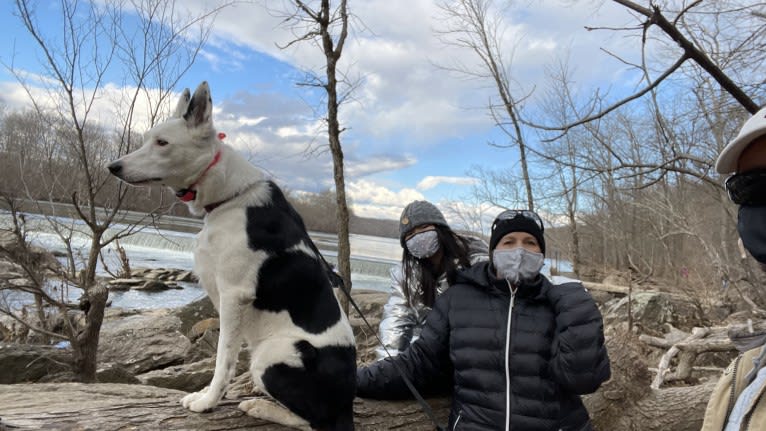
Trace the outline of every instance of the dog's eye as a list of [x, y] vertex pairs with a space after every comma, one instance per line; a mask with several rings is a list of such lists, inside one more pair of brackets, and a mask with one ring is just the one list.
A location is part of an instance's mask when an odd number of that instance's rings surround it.
[[159, 146], [164, 146], [168, 145], [168, 142], [165, 140], [161, 139], [157, 139], [156, 144]]

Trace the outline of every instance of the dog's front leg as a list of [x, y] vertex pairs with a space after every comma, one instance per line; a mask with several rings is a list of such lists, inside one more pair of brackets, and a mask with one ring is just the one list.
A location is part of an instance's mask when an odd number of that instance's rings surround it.
[[209, 386], [201, 391], [189, 394], [182, 399], [182, 406], [196, 412], [202, 412], [214, 408], [222, 397], [227, 386], [233, 377], [242, 341], [242, 334], [241, 327], [245, 308], [251, 306], [250, 301], [244, 302], [237, 297], [221, 295], [219, 305], [220, 328], [214, 375]]

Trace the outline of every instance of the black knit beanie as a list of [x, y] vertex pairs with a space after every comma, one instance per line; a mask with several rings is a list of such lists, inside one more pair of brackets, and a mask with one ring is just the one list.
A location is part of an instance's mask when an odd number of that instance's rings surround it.
[[401, 245], [405, 248], [405, 236], [414, 228], [419, 226], [428, 224], [439, 225], [449, 227], [441, 211], [434, 205], [426, 201], [413, 201], [405, 207], [400, 217], [399, 232]]
[[493, 222], [489, 246], [490, 256], [493, 251], [502, 237], [509, 233], [519, 231], [528, 233], [535, 237], [540, 247], [542, 254], [545, 255], [545, 251], [544, 230], [533, 220], [520, 214], [511, 219], [497, 219]]

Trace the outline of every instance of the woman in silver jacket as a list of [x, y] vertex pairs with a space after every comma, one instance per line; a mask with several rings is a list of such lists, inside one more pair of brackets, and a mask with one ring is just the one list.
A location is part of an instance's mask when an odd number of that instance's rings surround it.
[[402, 262], [391, 269], [390, 273], [392, 282], [390, 297], [385, 305], [379, 329], [379, 333], [383, 346], [376, 349], [377, 358], [381, 359], [387, 356], [386, 349], [392, 357], [404, 350], [417, 338], [436, 297], [445, 291], [454, 280], [454, 276], [458, 270], [466, 268], [479, 261], [488, 261], [488, 244], [479, 238], [458, 235], [451, 230], [442, 214], [437, 207], [426, 201], [414, 201], [406, 206], [402, 213], [399, 226], [400, 240], [403, 249]]

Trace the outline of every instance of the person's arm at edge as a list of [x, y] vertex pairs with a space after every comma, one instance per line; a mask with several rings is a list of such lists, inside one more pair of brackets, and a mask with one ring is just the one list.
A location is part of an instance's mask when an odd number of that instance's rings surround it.
[[403, 286], [404, 279], [401, 264], [391, 267], [390, 273], [391, 281], [391, 292], [386, 304], [384, 306], [379, 327], [379, 336], [386, 349], [379, 345], [375, 350], [376, 356], [378, 360], [387, 357], [386, 350], [393, 356], [397, 355], [409, 345], [412, 338], [413, 328], [416, 323], [416, 320], [414, 311], [405, 298]]

